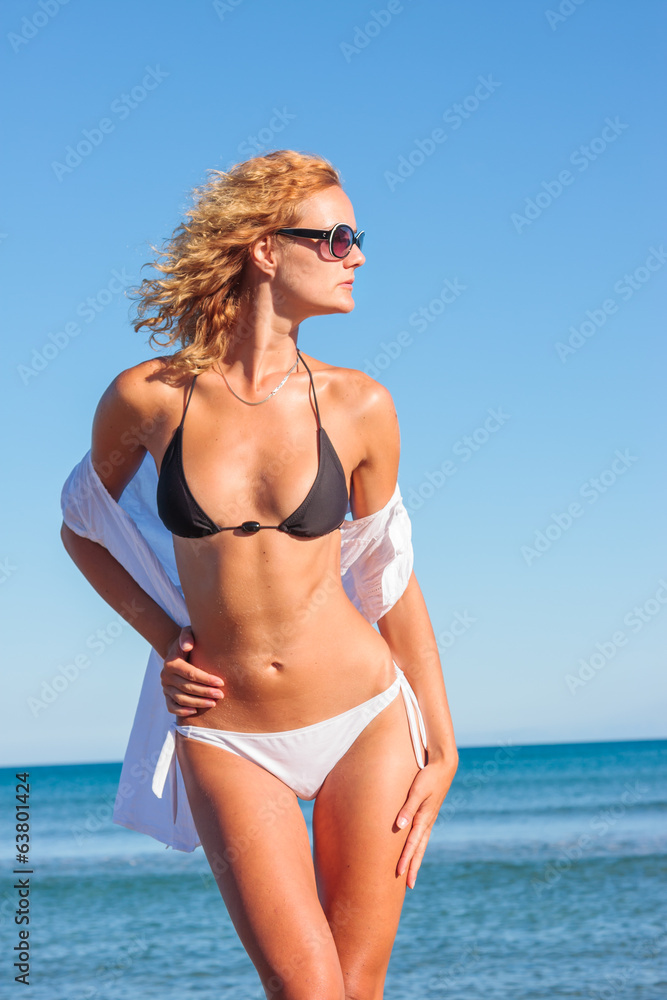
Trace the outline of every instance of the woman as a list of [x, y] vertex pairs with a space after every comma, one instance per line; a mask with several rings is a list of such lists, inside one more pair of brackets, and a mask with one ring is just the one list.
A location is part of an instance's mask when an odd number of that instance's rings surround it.
[[[176, 726], [176, 751], [195, 825], [229, 913], [269, 996], [292, 1000], [380, 999], [407, 884], [413, 886], [432, 828], [459, 761], [433, 632], [414, 572], [375, 630], [347, 595], [341, 581], [341, 535], [348, 504], [354, 519], [370, 518], [398, 497], [399, 428], [390, 392], [365, 374], [316, 361], [296, 348], [300, 323], [310, 316], [352, 311], [354, 273], [365, 261], [353, 210], [336, 170], [323, 158], [282, 150], [241, 163], [226, 173], [214, 172], [156, 266], [167, 277], [143, 281], [137, 328], [146, 325], [181, 350], [122, 371], [103, 394], [93, 422], [92, 464], [107, 493], [117, 501], [148, 452], [158, 468], [157, 510], [171, 537], [193, 637], [187, 663], [180, 653], [180, 626], [103, 547], [63, 526], [64, 545], [90, 581], [114, 608], [139, 607], [132, 624], [165, 660], [163, 679], [169, 710], [189, 724]], [[313, 798], [313, 856], [298, 798]]]

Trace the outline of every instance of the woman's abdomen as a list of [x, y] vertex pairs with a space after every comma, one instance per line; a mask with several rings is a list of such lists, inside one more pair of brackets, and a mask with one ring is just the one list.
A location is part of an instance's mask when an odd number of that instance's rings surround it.
[[268, 732], [299, 728], [338, 714], [384, 691], [395, 680], [391, 653], [384, 639], [349, 601], [339, 578], [322, 578], [314, 588], [287, 587], [295, 599], [285, 602], [285, 587], [276, 603], [265, 600], [241, 610], [238, 605], [233, 617], [223, 611], [191, 616], [196, 645], [189, 659], [193, 664], [224, 678], [224, 697], [215, 707], [187, 720], [191, 724], [241, 731]]

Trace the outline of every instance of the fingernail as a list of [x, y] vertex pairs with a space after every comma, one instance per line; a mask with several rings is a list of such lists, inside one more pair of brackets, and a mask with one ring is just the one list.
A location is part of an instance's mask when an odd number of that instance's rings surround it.
[[397, 821], [397, 825], [400, 829], [405, 827], [407, 823], [407, 819], [404, 817], [400, 817]]

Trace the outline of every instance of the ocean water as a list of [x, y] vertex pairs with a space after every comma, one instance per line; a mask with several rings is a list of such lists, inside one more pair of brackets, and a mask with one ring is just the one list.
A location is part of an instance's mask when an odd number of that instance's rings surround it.
[[[461, 750], [459, 770], [431, 836], [414, 892], [408, 891], [387, 978], [385, 1000], [552, 1000], [556, 998], [663, 1000], [667, 997], [667, 741], [622, 742], [469, 748]], [[190, 1000], [263, 1000], [264, 992], [227, 914], [200, 847], [192, 855], [168, 850], [152, 839], [114, 825], [110, 818], [121, 764], [31, 767], [30, 988], [14, 982], [12, 966], [20, 928], [14, 922], [17, 898], [14, 851], [14, 770], [3, 769], [0, 853], [4, 864], [0, 907], [3, 997], [26, 996], [34, 1000]], [[308, 821], [313, 803], [301, 803]]]

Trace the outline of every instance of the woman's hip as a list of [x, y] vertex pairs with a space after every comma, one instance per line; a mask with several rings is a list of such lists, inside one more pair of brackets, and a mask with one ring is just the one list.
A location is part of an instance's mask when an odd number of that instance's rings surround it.
[[342, 712], [305, 726], [264, 732], [237, 731], [196, 725], [177, 726], [176, 730], [183, 737], [227, 752], [250, 761], [275, 775], [303, 799], [314, 799], [327, 776], [371, 722], [400, 695], [404, 701], [415, 758], [420, 769], [425, 765], [426, 736], [422, 715], [412, 688], [400, 668], [392, 661], [395, 680], [381, 692]]

